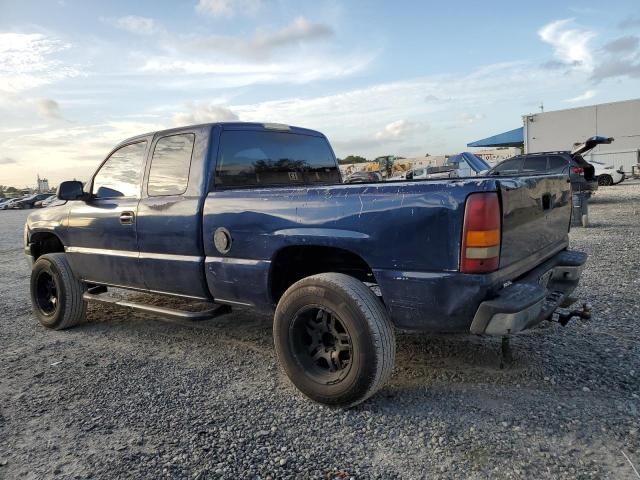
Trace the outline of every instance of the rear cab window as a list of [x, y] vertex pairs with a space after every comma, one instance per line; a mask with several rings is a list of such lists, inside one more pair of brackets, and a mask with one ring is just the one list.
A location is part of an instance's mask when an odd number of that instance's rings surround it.
[[221, 188], [283, 186], [317, 184], [341, 184], [341, 178], [335, 158], [327, 140], [323, 137], [287, 131], [235, 130], [224, 130], [221, 134], [215, 173], [215, 186]]
[[161, 137], [156, 143], [152, 157], [147, 187], [148, 196], [159, 196], [182, 195], [187, 189], [195, 136], [192, 132], [184, 134], [178, 134]]

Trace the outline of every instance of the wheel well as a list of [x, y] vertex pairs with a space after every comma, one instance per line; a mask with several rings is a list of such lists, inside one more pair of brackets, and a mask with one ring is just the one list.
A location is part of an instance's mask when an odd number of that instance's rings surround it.
[[344, 273], [365, 282], [376, 283], [372, 270], [361, 257], [349, 251], [333, 247], [311, 246], [290, 246], [278, 251], [272, 262], [270, 277], [270, 291], [272, 300], [277, 303], [284, 292], [294, 283], [301, 279], [315, 274], [329, 272]]
[[30, 239], [30, 245], [31, 255], [33, 256], [34, 260], [45, 254], [52, 253], [64, 253], [64, 246], [60, 240], [55, 234], [49, 233], [34, 233]]

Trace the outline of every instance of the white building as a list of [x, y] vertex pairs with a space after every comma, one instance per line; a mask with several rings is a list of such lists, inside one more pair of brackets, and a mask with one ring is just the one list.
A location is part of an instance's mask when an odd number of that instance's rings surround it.
[[522, 153], [520, 148], [516, 147], [499, 147], [495, 148], [489, 148], [481, 150], [475, 151], [472, 153], [480, 157], [492, 166], [516, 155], [520, 155]]
[[585, 156], [586, 161], [597, 160], [618, 167], [622, 166], [626, 172], [631, 172], [632, 166], [640, 164], [640, 99], [630, 100], [569, 109], [531, 114], [523, 116], [525, 153], [550, 151], [571, 150], [575, 144], [583, 142], [586, 138], [596, 135], [612, 137], [616, 140], [609, 145], [601, 145]]
[[44, 178], [40, 178], [38, 174], [37, 178], [37, 182], [38, 186], [37, 187], [37, 191], [40, 193], [44, 193], [49, 192], [50, 188], [49, 189], [48, 179]]

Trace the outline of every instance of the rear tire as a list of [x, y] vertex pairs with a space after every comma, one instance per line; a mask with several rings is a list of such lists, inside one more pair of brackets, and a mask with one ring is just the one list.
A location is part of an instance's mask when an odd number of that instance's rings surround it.
[[40, 256], [33, 266], [31, 276], [31, 299], [35, 315], [43, 326], [53, 329], [60, 330], [72, 327], [83, 321], [86, 317], [86, 310], [87, 304], [82, 297], [87, 287], [74, 275], [64, 253], [53, 253]]
[[609, 186], [613, 185], [613, 178], [609, 175], [600, 175], [598, 178], [598, 184], [601, 186]]
[[297, 282], [286, 291], [278, 303], [274, 319], [274, 344], [279, 363], [290, 380], [303, 394], [315, 401], [331, 406], [350, 407], [364, 401], [376, 392], [389, 378], [393, 369], [395, 353], [395, 339], [392, 325], [384, 305], [368, 287], [355, 278], [339, 273], [323, 273], [305, 278]]

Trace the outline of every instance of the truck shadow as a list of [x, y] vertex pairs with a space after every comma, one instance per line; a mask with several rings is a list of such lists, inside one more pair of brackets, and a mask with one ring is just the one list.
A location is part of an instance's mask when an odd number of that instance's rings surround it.
[[[512, 377], [522, 370], [538, 363], [539, 359], [531, 356], [531, 351], [521, 352], [521, 342], [514, 337], [511, 343], [512, 362], [504, 363], [501, 353], [501, 339], [493, 337], [482, 337], [465, 334], [426, 334], [397, 332], [396, 339], [397, 350], [396, 359], [396, 372], [408, 372], [403, 376], [418, 383], [438, 375], [473, 377], [480, 371], [500, 377]], [[208, 320], [196, 321], [169, 319], [156, 315], [134, 312], [123, 308], [103, 305], [91, 305], [89, 312], [89, 324], [116, 322], [124, 328], [138, 328], [135, 324], [137, 319], [146, 319], [172, 325], [180, 331], [181, 336], [188, 336], [188, 328], [199, 331], [193, 335], [200, 335], [204, 331], [218, 337], [226, 337], [244, 345], [252, 350], [261, 349], [273, 356], [272, 325], [272, 317], [268, 315], [259, 315], [252, 311], [234, 308], [232, 313]], [[127, 299], [136, 302], [141, 302], [169, 308], [196, 310], [207, 307], [199, 304], [182, 300], [145, 294], [124, 293]], [[127, 326], [128, 321], [133, 325]]]
[[[516, 386], [533, 384], [544, 385], [545, 369], [549, 358], [560, 358], [564, 356], [562, 348], [547, 340], [556, 335], [555, 328], [551, 325], [533, 330], [530, 334], [512, 337], [511, 342], [512, 362], [504, 363], [501, 353], [501, 337], [482, 337], [464, 334], [424, 334], [397, 332], [396, 342], [397, 348], [395, 370], [388, 386], [382, 392], [423, 392], [432, 388], [451, 389], [492, 385]], [[93, 305], [90, 310], [90, 322], [88, 328], [106, 329], [117, 328], [124, 338], [132, 337], [137, 342], [140, 338], [149, 339], [150, 345], [165, 342], [167, 337], [179, 338], [181, 349], [189, 349], [190, 343], [199, 344], [201, 349], [207, 349], [206, 345], [217, 343], [254, 352], [264, 357], [266, 362], [276, 363], [272, 337], [272, 316], [259, 315], [249, 310], [236, 309], [230, 314], [209, 320], [196, 322], [163, 318], [159, 316], [139, 313], [118, 307]], [[182, 301], [158, 297], [152, 302], [156, 305], [174, 308], [180, 306]], [[147, 295], [129, 294], [127, 298], [136, 301], [150, 301]], [[193, 362], [202, 356], [192, 351]], [[283, 378], [283, 386], [289, 383]]]

